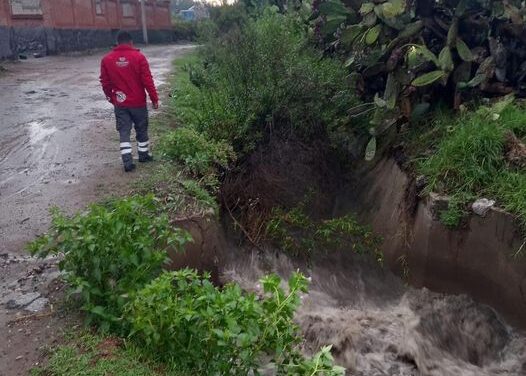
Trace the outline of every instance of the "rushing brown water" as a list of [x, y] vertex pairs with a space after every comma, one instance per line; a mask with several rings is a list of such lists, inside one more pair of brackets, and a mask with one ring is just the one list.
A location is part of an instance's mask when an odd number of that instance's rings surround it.
[[300, 269], [311, 278], [310, 292], [303, 298], [303, 304], [297, 314], [297, 320], [306, 339], [305, 351], [310, 354], [324, 345], [332, 344], [336, 362], [347, 368], [349, 375], [368, 376], [461, 376], [526, 375], [526, 335], [508, 326], [490, 307], [475, 303], [468, 296], [455, 296], [433, 293], [425, 289], [415, 289], [405, 286], [402, 281], [373, 263], [348, 254], [330, 254], [312, 261], [312, 268], [283, 256], [233, 253], [227, 262], [223, 274], [223, 279], [237, 282], [245, 289], [255, 291], [259, 290], [258, 279], [264, 274], [273, 271], [286, 278], [293, 270]]

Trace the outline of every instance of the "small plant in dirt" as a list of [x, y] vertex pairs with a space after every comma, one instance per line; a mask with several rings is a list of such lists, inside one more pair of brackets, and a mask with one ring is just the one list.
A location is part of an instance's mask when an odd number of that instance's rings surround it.
[[275, 208], [271, 219], [268, 223], [266, 228], [268, 237], [275, 242], [286, 251], [295, 255], [305, 254], [309, 255], [316, 250], [322, 250], [341, 249], [345, 247], [349, 247], [358, 254], [372, 254], [380, 264], [384, 259], [379, 247], [381, 239], [370, 230], [359, 223], [354, 216], [348, 215], [341, 217], [319, 221], [315, 221], [306, 214], [303, 207], [299, 206], [289, 211], [279, 208]]
[[104, 205], [93, 205], [85, 212], [69, 218], [56, 209], [52, 212], [53, 217], [50, 231], [30, 244], [29, 249], [32, 254], [44, 257], [50, 254], [60, 255], [62, 259], [59, 266], [72, 290], [80, 295], [83, 309], [87, 312], [89, 320], [99, 324], [103, 330], [120, 328], [123, 324], [122, 309], [134, 293], [159, 274], [163, 265], [168, 261], [166, 248], [181, 249], [184, 244], [192, 239], [185, 230], [171, 228], [167, 216], [160, 213], [156, 199], [150, 195], [116, 200]]
[[132, 326], [131, 338], [156, 358], [169, 364], [176, 369], [204, 375], [240, 375], [259, 374], [262, 366], [273, 367], [278, 375], [343, 375], [343, 369], [332, 366], [332, 359], [328, 347], [312, 359], [305, 359], [299, 352], [300, 339], [297, 326], [293, 321], [293, 315], [301, 300], [299, 295], [306, 292], [308, 283], [305, 277], [294, 273], [289, 280], [287, 292], [282, 288], [280, 278], [275, 275], [266, 276], [261, 282], [264, 292], [259, 297], [252, 293], [243, 292], [238, 285], [228, 284], [221, 289], [213, 286], [207, 275], [201, 277], [192, 269], [163, 274], [140, 291], [127, 307], [126, 314], [130, 318]]

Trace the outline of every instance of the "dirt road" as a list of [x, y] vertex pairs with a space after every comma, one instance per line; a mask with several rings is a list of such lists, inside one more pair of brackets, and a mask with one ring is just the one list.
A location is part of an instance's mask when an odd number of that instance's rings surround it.
[[[0, 204], [0, 376], [26, 375], [29, 369], [42, 359], [41, 348], [53, 344], [71, 318], [67, 315], [51, 314], [53, 300], [62, 295], [60, 285], [53, 281], [58, 275], [55, 259], [36, 260], [24, 255], [24, 244], [46, 230], [50, 221], [49, 208], [54, 205], [71, 212], [108, 195], [126, 193], [137, 174], [124, 174], [121, 165], [118, 138], [115, 128], [112, 106], [106, 101], [98, 82], [100, 60], [104, 52], [87, 56], [63, 56], [29, 60], [7, 65], [8, 72], [0, 77]], [[193, 46], [147, 46], [143, 51], [150, 61], [156, 84], [160, 87], [166, 80], [174, 59]]]
[[[8, 65], [8, 73], [0, 77], [0, 158], [0, 252], [20, 253], [26, 241], [45, 230], [49, 222], [48, 208], [57, 205], [68, 210], [80, 208], [97, 197], [121, 189], [130, 178], [121, 172], [119, 163], [118, 140], [114, 127], [112, 107], [105, 99], [98, 82], [100, 54], [76, 57], [66, 56], [34, 59]], [[143, 51], [150, 61], [157, 85], [162, 85], [174, 57], [190, 46], [147, 46]]]

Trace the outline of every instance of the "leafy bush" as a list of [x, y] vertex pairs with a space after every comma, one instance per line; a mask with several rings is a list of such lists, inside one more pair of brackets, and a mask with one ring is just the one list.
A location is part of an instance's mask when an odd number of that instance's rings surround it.
[[198, 34], [198, 27], [197, 22], [193, 21], [187, 21], [182, 19], [176, 16], [172, 21], [172, 26], [174, 35], [174, 39], [178, 41], [182, 40], [185, 41], [192, 41], [196, 39]]
[[301, 375], [343, 375], [343, 370], [333, 366], [328, 348], [313, 360], [304, 360], [297, 350], [300, 339], [297, 335], [298, 330], [292, 319], [295, 311], [300, 302], [300, 294], [307, 291], [307, 280], [301, 274], [294, 274], [289, 280], [287, 293], [280, 286], [281, 280], [275, 275], [267, 276], [261, 281], [265, 295], [260, 298], [242, 291], [238, 285], [230, 284], [221, 289], [214, 287], [207, 276], [199, 277], [195, 271], [183, 270], [177, 272], [165, 273], [142, 289], [126, 309], [132, 323], [132, 336], [143, 348], [162, 360], [167, 361], [176, 369], [204, 375], [245, 375], [257, 373], [262, 364], [271, 363], [280, 374]]
[[171, 228], [166, 215], [159, 214], [159, 209], [154, 196], [136, 197], [116, 200], [105, 206], [93, 205], [85, 212], [69, 218], [57, 210], [53, 210], [53, 218], [50, 231], [29, 245], [30, 252], [44, 258], [49, 254], [64, 255], [59, 265], [72, 289], [80, 294], [83, 304], [82, 308], [88, 313], [88, 319], [100, 323], [102, 329], [119, 329], [122, 323], [122, 309], [131, 296], [160, 273], [162, 265], [168, 261], [166, 250], [169, 246], [179, 249], [192, 238], [185, 230]]
[[191, 171], [196, 174], [203, 175], [214, 171], [214, 167], [218, 166], [226, 168], [229, 162], [233, 157], [233, 153], [230, 147], [226, 143], [209, 141], [204, 135], [191, 128], [177, 128], [177, 129], [165, 135], [161, 142], [161, 150], [166, 157], [183, 163]]
[[321, 54], [308, 46], [304, 26], [294, 18], [267, 9], [259, 19], [248, 19], [240, 31], [230, 33], [228, 38], [220, 43], [214, 39], [205, 45], [202, 54], [203, 64], [199, 66], [194, 65], [188, 74], [195, 88], [175, 97], [175, 108], [183, 110], [177, 113], [182, 123], [207, 135], [210, 139], [225, 141], [233, 145], [235, 151], [241, 154], [252, 151], [257, 143], [274, 133], [287, 136], [293, 133], [303, 137], [315, 137], [325, 133], [327, 128], [339, 125], [346, 116], [346, 110], [351, 100], [351, 95], [347, 88], [345, 70], [339, 62], [322, 58]]

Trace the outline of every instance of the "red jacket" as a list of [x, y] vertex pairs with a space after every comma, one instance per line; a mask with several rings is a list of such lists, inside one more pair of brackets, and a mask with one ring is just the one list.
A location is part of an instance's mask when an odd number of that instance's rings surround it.
[[152, 102], [157, 104], [158, 100], [158, 96], [147, 59], [139, 50], [130, 45], [123, 44], [116, 47], [102, 59], [100, 81], [104, 92], [109, 101], [117, 107], [123, 107], [138, 108], [146, 106], [146, 89]]

